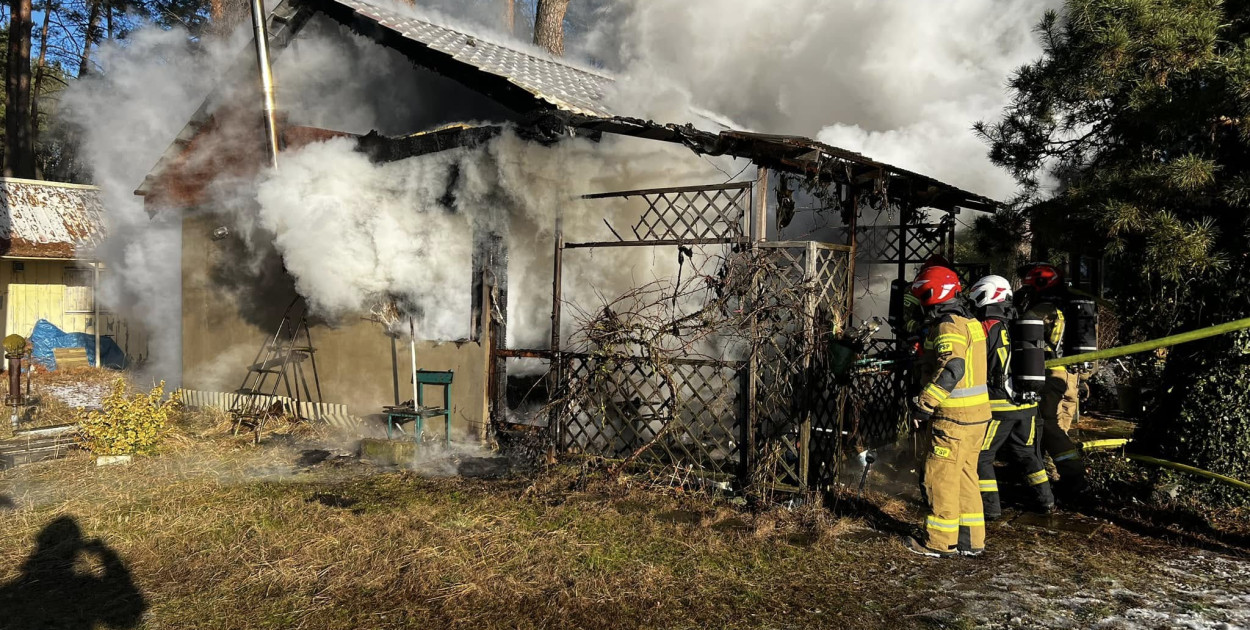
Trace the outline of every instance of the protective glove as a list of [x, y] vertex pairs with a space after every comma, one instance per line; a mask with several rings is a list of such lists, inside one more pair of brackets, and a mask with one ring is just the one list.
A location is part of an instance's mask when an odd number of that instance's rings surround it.
[[932, 411], [921, 406], [917, 398], [912, 400], [911, 411], [911, 415], [913, 427], [918, 429], [930, 420], [933, 413]]

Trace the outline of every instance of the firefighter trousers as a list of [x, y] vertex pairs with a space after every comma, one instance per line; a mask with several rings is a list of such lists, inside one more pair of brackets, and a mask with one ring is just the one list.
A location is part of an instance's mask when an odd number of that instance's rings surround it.
[[1085, 486], [1085, 469], [1080, 447], [1067, 435], [1079, 412], [1078, 375], [1063, 368], [1056, 368], [1048, 372], [1039, 407], [1039, 412], [1043, 419], [1042, 444], [1044, 452], [1053, 460], [1059, 478], [1055, 489], [1078, 493]]
[[1045, 510], [1054, 505], [1054, 499], [1043, 459], [1041, 438], [1044, 433], [1035, 405], [1024, 409], [994, 412], [983, 441], [978, 464], [979, 485], [986, 518], [992, 519], [1001, 516], [1001, 505], [994, 463], [996, 459], [1002, 459], [1019, 468], [1024, 474], [1034, 507]]
[[1079, 415], [1079, 376], [1075, 373], [1061, 367], [1049, 370], [1046, 379], [1040, 398], [1039, 410], [1044, 420], [1049, 421], [1053, 419], [1058, 427], [1065, 433], [1070, 430]]
[[988, 423], [960, 424], [949, 420], [935, 419], [928, 426], [928, 449], [925, 461], [923, 483], [930, 510], [925, 526], [927, 547], [942, 552], [983, 549], [985, 545], [985, 524], [977, 473], [977, 464]]

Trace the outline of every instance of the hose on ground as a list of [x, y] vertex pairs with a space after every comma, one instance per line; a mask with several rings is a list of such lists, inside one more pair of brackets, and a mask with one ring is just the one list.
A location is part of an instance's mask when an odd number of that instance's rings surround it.
[[[1250, 484], [1235, 478], [1184, 464], [1169, 461], [1145, 455], [1133, 453], [1125, 453], [1127, 458], [1138, 462], [1155, 465], [1193, 474], [1224, 483], [1246, 490], [1250, 490]], [[1084, 451], [1113, 449], [1122, 447], [1132, 440], [1126, 439], [1104, 439], [1084, 442], [1080, 445]]]
[[1128, 453], [1127, 457], [1132, 460], [1160, 466], [1198, 475], [1210, 479], [1218, 481], [1246, 490], [1250, 490], [1250, 484], [1234, 478], [1180, 463], [1172, 462], [1140, 454]]

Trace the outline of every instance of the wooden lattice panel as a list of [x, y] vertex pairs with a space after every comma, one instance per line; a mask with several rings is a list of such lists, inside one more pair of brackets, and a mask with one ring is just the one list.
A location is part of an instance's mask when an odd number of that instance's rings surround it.
[[749, 187], [710, 189], [687, 192], [665, 193], [642, 196], [649, 207], [632, 230], [639, 240], [678, 240], [734, 239], [743, 237], [742, 225], [744, 217], [749, 208]]
[[[896, 264], [900, 262], [908, 264], [921, 264], [934, 255], [945, 254], [947, 245], [953, 232], [954, 225], [953, 221], [944, 221], [939, 223], [908, 225], [905, 230], [898, 225], [878, 225], [860, 226], [856, 229], [857, 245], [862, 261], [875, 264]], [[904, 242], [903, 237], [904, 231], [907, 236]]]
[[744, 239], [746, 219], [751, 207], [752, 186], [750, 182], [661, 189], [624, 191], [586, 195], [585, 199], [626, 198], [639, 197], [648, 206], [632, 229], [636, 242], [675, 243], [698, 243], [739, 241]]
[[[692, 467], [698, 471], [720, 476], [735, 476], [740, 470], [742, 425], [741, 364], [700, 361], [682, 361], [660, 366], [638, 357], [599, 358], [578, 354], [564, 354], [562, 371], [568, 391], [567, 406], [561, 414], [563, 424], [562, 449], [611, 458], [623, 458], [656, 440], [638, 459], [643, 463]], [[657, 372], [661, 369], [669, 371], [668, 379]]]
[[761, 330], [759, 360], [755, 370], [756, 404], [755, 415], [757, 442], [762, 450], [761, 465], [770, 467], [769, 475], [777, 485], [801, 488], [809, 486], [812, 470], [812, 430], [814, 422], [821, 425], [836, 424], [840, 415], [837, 388], [826, 376], [825, 362], [819, 358], [821, 342], [844, 328], [849, 312], [849, 288], [851, 280], [851, 253], [847, 248], [808, 242], [804, 243], [768, 243], [763, 250], [770, 264], [757, 298], [766, 304], [758, 310], [764, 314], [757, 323]]

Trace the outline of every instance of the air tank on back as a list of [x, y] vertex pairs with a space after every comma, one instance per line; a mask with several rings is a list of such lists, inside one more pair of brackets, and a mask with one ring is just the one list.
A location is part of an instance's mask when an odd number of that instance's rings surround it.
[[908, 315], [906, 305], [907, 298], [911, 284], [909, 281], [895, 279], [891, 282], [889, 300], [888, 322], [897, 337], [901, 338], [905, 337], [907, 332], [906, 326]]
[[1093, 297], [1077, 292], [1070, 292], [1066, 300], [1066, 304], [1064, 309], [1065, 327], [1063, 347], [1065, 356], [1069, 356], [1097, 351], [1097, 306]]
[[1012, 348], [1010, 371], [1013, 391], [1023, 393], [1036, 393], [1042, 390], [1046, 378], [1044, 333], [1044, 322], [1039, 319], [1019, 318], [1012, 321], [1010, 333]]

